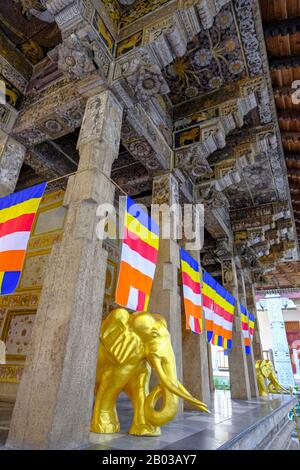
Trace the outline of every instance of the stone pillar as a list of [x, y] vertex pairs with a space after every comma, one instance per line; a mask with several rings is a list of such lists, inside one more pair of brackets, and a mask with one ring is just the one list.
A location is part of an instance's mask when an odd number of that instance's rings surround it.
[[248, 310], [254, 315], [255, 319], [255, 326], [253, 339], [252, 344], [254, 359], [255, 361], [263, 359], [263, 350], [260, 335], [260, 331], [257, 312], [256, 305], [255, 289], [252, 283], [246, 277], [245, 282], [246, 288], [247, 306]]
[[208, 363], [209, 377], [210, 393], [213, 394], [215, 390], [214, 380], [213, 371], [212, 356], [211, 345], [209, 344], [207, 344], [207, 351]]
[[249, 400], [251, 396], [250, 384], [249, 379], [247, 362], [241, 326], [240, 311], [240, 305], [238, 283], [234, 258], [222, 261], [222, 269], [223, 285], [235, 298], [237, 302], [234, 318], [233, 327], [232, 348], [228, 353], [230, 380], [231, 399], [242, 399]]
[[65, 203], [68, 210], [63, 238], [61, 242], [53, 247], [44, 284], [33, 331], [31, 351], [28, 356], [19, 388], [6, 447], [41, 449], [74, 449], [88, 444], [92, 409], [102, 305], [104, 292], [107, 254], [96, 234], [97, 217], [96, 213], [99, 203], [113, 203], [114, 195], [114, 187], [108, 178], [110, 174], [113, 161], [118, 155], [122, 117], [122, 108], [110, 91], [105, 91], [88, 99], [78, 143], [80, 158], [78, 173], [68, 181]]
[[[148, 309], [150, 313], [158, 313], [166, 318], [171, 336], [172, 344], [176, 359], [178, 379], [182, 383], [182, 337], [181, 314], [181, 299], [179, 291], [178, 279], [180, 266], [180, 261], [179, 246], [175, 238], [167, 239], [162, 239], [162, 223], [160, 222], [161, 235], [157, 266]], [[154, 177], [152, 203], [160, 205], [166, 204], [165, 208], [160, 215], [160, 221], [167, 215], [169, 207], [178, 202], [178, 183], [175, 177], [170, 173]]]
[[19, 175], [25, 156], [26, 152], [26, 148], [21, 144], [5, 133], [0, 130], [0, 197], [3, 197], [9, 194], [14, 192], [18, 181]]
[[[209, 364], [208, 357], [208, 352], [206, 334], [205, 320], [203, 317], [203, 331], [201, 335], [194, 334], [185, 328], [185, 323], [184, 310], [183, 313], [184, 322], [182, 332], [182, 339], [183, 381], [184, 385], [191, 394], [205, 403], [209, 408], [211, 399], [210, 390]], [[189, 252], [190, 255], [200, 264], [200, 252]], [[195, 407], [185, 401], [184, 406], [185, 409], [195, 411]]]
[[272, 339], [272, 347], [274, 358], [275, 369], [279, 383], [289, 390], [290, 386], [294, 387], [294, 380], [289, 349], [282, 310], [282, 299], [279, 294], [270, 294], [265, 296]]
[[[248, 369], [250, 388], [252, 398], [253, 397], [258, 397], [259, 395], [256, 376], [255, 364], [254, 353], [252, 343], [251, 345], [250, 354], [246, 356]], [[244, 274], [242, 270], [238, 270], [238, 279], [240, 279], [241, 288], [240, 299], [242, 304], [250, 311], [247, 301], [246, 283]]]

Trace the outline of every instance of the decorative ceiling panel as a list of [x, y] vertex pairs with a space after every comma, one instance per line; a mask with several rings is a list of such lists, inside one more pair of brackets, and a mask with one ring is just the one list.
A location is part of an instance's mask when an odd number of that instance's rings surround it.
[[[49, 22], [52, 18], [39, 1], [35, 0], [25, 2], [22, 0], [7, 0], [0, 3], [0, 27], [2, 31], [6, 36], [17, 48], [25, 57], [30, 64], [34, 65], [41, 61], [46, 56], [47, 52], [56, 46], [61, 40], [61, 35], [53, 17], [53, 22]], [[34, 15], [31, 11], [40, 12], [40, 19]]]
[[247, 67], [232, 6], [230, 4], [223, 7], [220, 13], [215, 19], [213, 27], [206, 31], [201, 31], [188, 45], [187, 52], [184, 57], [178, 58], [170, 65], [165, 69], [164, 74], [170, 88], [171, 92], [169, 96], [174, 105], [179, 105], [186, 101], [197, 98], [205, 94], [214, 92], [218, 90], [231, 82], [247, 76]]

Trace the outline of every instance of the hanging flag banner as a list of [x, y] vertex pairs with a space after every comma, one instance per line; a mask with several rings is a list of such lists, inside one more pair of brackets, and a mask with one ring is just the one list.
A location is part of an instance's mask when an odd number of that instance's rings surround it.
[[236, 301], [234, 297], [227, 291], [225, 293], [225, 304], [223, 322], [223, 330], [222, 334], [223, 338], [223, 343], [222, 345], [225, 351], [232, 348], [232, 335], [234, 315], [235, 307], [236, 305]]
[[232, 331], [234, 315], [234, 311], [236, 303], [235, 298], [208, 273], [204, 272], [203, 276], [202, 291], [202, 302], [207, 333], [207, 341], [212, 344], [222, 347], [226, 350], [232, 348]]
[[226, 290], [220, 284], [216, 282], [214, 303], [213, 307], [214, 315], [213, 334], [211, 342], [213, 344], [222, 347], [223, 345], [223, 330], [224, 314], [225, 300]]
[[199, 263], [182, 248], [181, 247], [180, 252], [182, 273], [183, 291], [184, 304], [186, 319], [186, 328], [197, 334], [202, 334], [202, 314], [201, 297], [200, 274], [200, 270]]
[[215, 280], [208, 272], [204, 271], [203, 275], [202, 284], [202, 305], [204, 313], [205, 318], [205, 322], [207, 334], [207, 341], [210, 343], [212, 339], [214, 330], [214, 302], [216, 294], [216, 286], [217, 282]]
[[254, 334], [255, 320], [255, 318], [253, 314], [248, 311], [248, 318], [249, 330], [251, 342], [252, 342]]
[[17, 287], [21, 274], [25, 258], [28, 243], [35, 216], [38, 209], [46, 187], [47, 183], [43, 183], [10, 195], [0, 199], [0, 295], [5, 295], [13, 293]]
[[127, 195], [125, 213], [120, 266], [118, 282], [116, 292], [116, 303], [124, 307], [137, 311], [147, 311], [151, 291], [157, 262], [159, 243], [159, 227], [157, 223], [149, 217], [145, 211]]
[[241, 319], [242, 333], [243, 333], [245, 349], [246, 354], [249, 355], [251, 351], [250, 344], [250, 334], [249, 329], [248, 312], [246, 308], [241, 304], [240, 303]]

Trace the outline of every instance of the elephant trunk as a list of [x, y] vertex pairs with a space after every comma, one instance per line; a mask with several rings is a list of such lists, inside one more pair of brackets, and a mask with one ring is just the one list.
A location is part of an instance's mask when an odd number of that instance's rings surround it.
[[[148, 421], [155, 426], [160, 426], [167, 423], [176, 417], [178, 411], [179, 397], [193, 404], [202, 410], [208, 412], [208, 410], [205, 404], [192, 397], [186, 389], [178, 382], [177, 378], [175, 365], [173, 366], [169, 365], [165, 367], [168, 369], [167, 374], [163, 369], [160, 358], [154, 357], [152, 359], [153, 365], [160, 379], [160, 384], [154, 388], [145, 401], [145, 416]], [[160, 410], [156, 410], [155, 407], [157, 402], [161, 397], [163, 400], [163, 404]]]
[[[146, 420], [150, 422], [153, 426], [157, 426], [159, 427], [169, 422], [175, 418], [178, 412], [179, 400], [177, 395], [175, 395], [173, 390], [172, 383], [177, 383], [177, 379], [175, 365], [167, 367], [168, 371], [164, 372], [160, 359], [152, 356], [152, 362], [154, 367], [157, 372], [160, 382], [151, 392], [147, 397], [145, 401], [145, 414]], [[159, 399], [162, 399], [162, 407], [158, 410], [154, 409]]]

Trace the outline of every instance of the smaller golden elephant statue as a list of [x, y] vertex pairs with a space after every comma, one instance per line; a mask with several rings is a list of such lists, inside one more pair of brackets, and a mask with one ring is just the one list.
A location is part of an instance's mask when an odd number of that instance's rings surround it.
[[[255, 364], [257, 381], [259, 392], [260, 397], [267, 397], [270, 392], [274, 394], [284, 392], [288, 393], [290, 392], [286, 389], [279, 383], [271, 360], [257, 360]], [[269, 381], [268, 388], [266, 385], [265, 378]]]
[[[170, 336], [165, 319], [161, 315], [142, 312], [136, 312], [130, 315], [125, 309], [119, 308], [111, 312], [103, 322], [101, 328], [95, 394], [96, 396], [91, 426], [91, 431], [95, 433], [116, 433], [120, 431], [120, 426], [116, 408], [116, 402], [120, 393], [124, 391], [132, 402], [134, 412], [132, 424], [129, 433], [133, 435], [156, 436], [161, 434], [160, 427], [175, 418], [178, 410], [179, 397], [190, 402], [203, 411], [208, 412], [206, 405], [192, 396], [177, 379], [175, 356], [172, 348]], [[152, 367], [157, 373], [159, 382], [149, 394], [149, 384]], [[159, 399], [163, 399], [160, 409], [156, 409]]]

